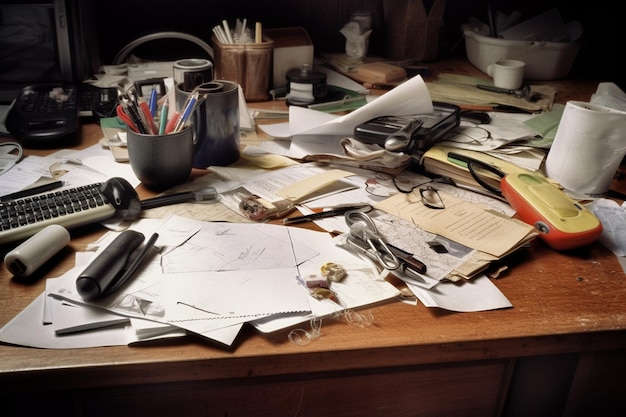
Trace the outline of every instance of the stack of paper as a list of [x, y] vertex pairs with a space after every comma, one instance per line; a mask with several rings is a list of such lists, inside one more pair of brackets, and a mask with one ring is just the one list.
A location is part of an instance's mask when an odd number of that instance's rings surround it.
[[[24, 331], [24, 315], [18, 316], [0, 331], [0, 338], [7, 342], [32, 346], [57, 348], [125, 344], [158, 337], [175, 337], [192, 332], [225, 345], [232, 345], [244, 324], [250, 323], [263, 332], [278, 330], [310, 319], [391, 299], [400, 293], [392, 284], [378, 278], [378, 273], [372, 265], [334, 245], [328, 233], [268, 224], [207, 222], [173, 216], [164, 221], [143, 218], [131, 227], [145, 234], [158, 233], [160, 253], [145, 262], [130, 281], [117, 292], [107, 297], [90, 302], [84, 301], [76, 291], [76, 278], [88, 264], [119, 232], [109, 232], [97, 243], [98, 251], [81, 254], [77, 266], [58, 278], [48, 279], [45, 296], [37, 301], [36, 313], [28, 315], [28, 330]], [[349, 271], [347, 279], [330, 285], [336, 296], [335, 300], [316, 300], [296, 277], [319, 273], [320, 267], [331, 260], [342, 265]], [[102, 332], [116, 335], [103, 341]]]
[[421, 203], [418, 190], [410, 194], [397, 194], [375, 205], [376, 208], [410, 222], [421, 229], [435, 235], [440, 236], [458, 244], [475, 250], [463, 265], [457, 267], [445, 278], [454, 281], [460, 278], [470, 278], [486, 268], [490, 262], [500, 259], [513, 252], [538, 236], [537, 231], [531, 226], [508, 216], [455, 197], [442, 190], [437, 190], [445, 205], [445, 210], [438, 210], [430, 208]]

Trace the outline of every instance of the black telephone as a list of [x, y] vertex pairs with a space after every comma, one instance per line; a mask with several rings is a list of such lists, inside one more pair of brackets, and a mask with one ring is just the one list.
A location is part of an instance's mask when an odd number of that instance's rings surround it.
[[447, 103], [433, 102], [433, 113], [426, 114], [403, 116], [384, 116], [378, 117], [356, 126], [354, 132], [356, 138], [365, 143], [372, 144], [377, 144], [389, 151], [400, 151], [413, 154], [424, 152], [445, 135], [460, 124], [460, 107]]
[[79, 126], [78, 92], [75, 86], [59, 85], [43, 85], [39, 86], [27, 86], [20, 92], [7, 116], [6, 123], [7, 130], [17, 138], [27, 142], [35, 141], [43, 144], [53, 142], [59, 138], [67, 136], [75, 132]]
[[24, 87], [15, 100], [6, 118], [6, 128], [14, 136], [23, 141], [25, 145], [38, 146], [54, 146], [62, 139], [69, 137], [79, 129], [81, 117], [107, 117], [114, 114], [114, 108], [117, 101], [117, 90], [113, 88], [100, 89], [92, 86], [79, 87], [71, 85], [45, 84]]

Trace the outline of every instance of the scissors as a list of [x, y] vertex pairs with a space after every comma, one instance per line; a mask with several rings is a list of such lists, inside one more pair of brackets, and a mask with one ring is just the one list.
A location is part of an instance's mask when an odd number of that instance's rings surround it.
[[132, 130], [137, 133], [139, 133], [139, 132], [136, 126], [133, 122], [131, 118], [125, 111], [121, 104], [116, 105], [116, 112], [119, 119], [124, 123]]
[[351, 211], [344, 214], [347, 225], [350, 227], [350, 232], [346, 242], [348, 246], [378, 262], [380, 266], [392, 271], [399, 270], [406, 273], [416, 279], [422, 280], [421, 274], [425, 273], [427, 269], [426, 265], [415, 258], [409, 253], [386, 242], [379, 233], [374, 222], [370, 216], [364, 212], [360, 211]]

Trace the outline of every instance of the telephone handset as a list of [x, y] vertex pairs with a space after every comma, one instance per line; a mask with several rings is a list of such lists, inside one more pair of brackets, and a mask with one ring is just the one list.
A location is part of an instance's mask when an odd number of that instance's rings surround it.
[[[466, 163], [470, 173], [479, 184], [493, 193], [503, 196], [516, 211], [520, 219], [536, 228], [540, 233], [540, 237], [552, 248], [558, 250], [565, 250], [572, 249], [590, 244], [598, 238], [602, 232], [602, 225], [595, 215], [586, 208], [566, 195], [563, 191], [539, 174], [530, 172], [523, 172], [506, 174], [494, 166], [463, 155], [450, 153], [448, 157]], [[477, 171], [484, 170], [501, 177], [499, 189], [486, 182]]]

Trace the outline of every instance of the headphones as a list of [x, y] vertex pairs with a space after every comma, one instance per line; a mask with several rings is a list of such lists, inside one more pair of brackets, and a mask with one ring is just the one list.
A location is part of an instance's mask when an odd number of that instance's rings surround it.
[[214, 53], [213, 48], [200, 38], [186, 33], [178, 32], [159, 32], [147, 35], [146, 35], [135, 40], [129, 43], [120, 50], [115, 57], [113, 63], [115, 65], [123, 64], [130, 53], [137, 47], [145, 43], [156, 40], [169, 39], [178, 39], [190, 41], [204, 50], [213, 61], [214, 57]]

